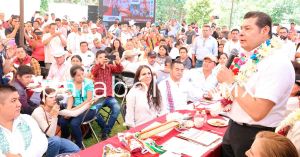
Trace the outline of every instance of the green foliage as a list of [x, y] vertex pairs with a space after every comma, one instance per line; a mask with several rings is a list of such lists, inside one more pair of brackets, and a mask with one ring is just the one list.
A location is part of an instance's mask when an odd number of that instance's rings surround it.
[[172, 18], [176, 19], [180, 21], [184, 18], [186, 11], [184, 7], [186, 0], [156, 0], [156, 21], [166, 22], [167, 21]]
[[[233, 27], [231, 28], [239, 28], [240, 25], [244, 15], [246, 13], [249, 11], [261, 11], [267, 13], [272, 17], [273, 23], [287, 24], [291, 21], [295, 21], [296, 23], [300, 22], [299, 20], [300, 18], [300, 9], [297, 8], [300, 4], [300, 0], [234, 0], [233, 16], [232, 23]], [[219, 25], [225, 25], [229, 26], [230, 24], [230, 14], [231, 4], [232, 0], [220, 0], [222, 5], [217, 9], [221, 10], [219, 11], [220, 19], [221, 20], [217, 21]]]
[[210, 15], [213, 10], [211, 6], [210, 0], [188, 0], [185, 6], [185, 7], [187, 10], [187, 14], [186, 19], [188, 23], [195, 22], [199, 24], [200, 26], [204, 24], [209, 22], [210, 16]]
[[40, 10], [43, 14], [44, 13], [48, 11], [48, 0], [41, 0], [40, 6]]

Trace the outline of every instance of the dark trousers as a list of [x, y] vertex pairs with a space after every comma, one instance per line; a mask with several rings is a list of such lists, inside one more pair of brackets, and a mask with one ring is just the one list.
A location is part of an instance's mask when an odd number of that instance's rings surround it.
[[257, 133], [261, 131], [274, 131], [275, 129], [276, 128], [272, 128], [259, 126], [241, 125], [231, 120], [230, 120], [228, 129], [227, 130], [224, 136], [222, 144], [222, 157], [246, 157], [245, 153], [251, 146], [254, 140]]
[[[81, 114], [80, 115], [76, 117], [72, 117], [68, 119], [63, 118], [65, 117], [60, 117], [59, 119], [59, 123], [61, 127], [61, 133], [62, 131], [61, 137], [66, 138], [68, 138], [70, 134], [69, 129], [69, 124], [71, 128], [71, 133], [75, 140], [75, 144], [80, 148], [83, 148], [82, 141], [82, 134], [80, 126], [81, 126], [82, 122], [88, 121], [94, 118], [96, 114], [96, 110], [94, 110], [90, 109], [86, 115], [86, 111]], [[83, 119], [84, 117], [84, 120]]]

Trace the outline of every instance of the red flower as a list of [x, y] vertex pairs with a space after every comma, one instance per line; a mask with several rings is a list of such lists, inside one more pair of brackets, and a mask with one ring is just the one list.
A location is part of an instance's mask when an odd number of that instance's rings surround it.
[[228, 68], [232, 70], [234, 67], [234, 65], [232, 65]]
[[254, 50], [254, 54], [257, 54], [259, 52], [256, 50]]
[[233, 62], [237, 64], [239, 62], [240, 58], [236, 57], [236, 59], [235, 57]]
[[237, 75], [239, 71], [239, 69], [237, 68], [235, 68], [231, 71], [233, 71], [234, 75]]

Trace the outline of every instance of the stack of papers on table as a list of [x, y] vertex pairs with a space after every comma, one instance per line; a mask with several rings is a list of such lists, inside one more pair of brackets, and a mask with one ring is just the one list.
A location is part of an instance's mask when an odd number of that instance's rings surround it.
[[178, 135], [178, 137], [179, 137], [186, 140], [200, 144], [205, 146], [209, 146], [210, 145], [216, 141], [221, 139], [222, 137], [218, 135], [207, 131], [200, 130], [193, 128], [191, 128], [187, 130]]
[[166, 148], [167, 152], [159, 156], [162, 157], [175, 157], [174, 153], [175, 154], [179, 154], [183, 155], [184, 154], [193, 157], [198, 157], [203, 155], [207, 152], [214, 148], [222, 142], [222, 137], [213, 133], [212, 133], [205, 131], [192, 128], [188, 130], [187, 130], [182, 133], [176, 136], [179, 136], [177, 137], [173, 137], [162, 145], [165, 150]]

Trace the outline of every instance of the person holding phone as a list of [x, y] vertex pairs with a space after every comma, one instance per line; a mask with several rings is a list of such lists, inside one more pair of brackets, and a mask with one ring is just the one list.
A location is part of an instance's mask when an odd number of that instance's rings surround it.
[[32, 53], [32, 57], [36, 59], [39, 63], [41, 67], [45, 67], [45, 61], [44, 63], [45, 58], [44, 49], [44, 45], [42, 41], [43, 33], [40, 29], [36, 29], [34, 30], [33, 31], [33, 38], [31, 38], [25, 34], [24, 34], [27, 41], [32, 48], [33, 49]]
[[[103, 140], [107, 138], [115, 122], [116, 121], [120, 111], [120, 106], [117, 101], [114, 97], [113, 92], [112, 79], [112, 75], [116, 73], [120, 73], [123, 71], [123, 67], [121, 63], [121, 60], [118, 53], [115, 53], [116, 58], [113, 62], [113, 64], [109, 64], [109, 60], [105, 51], [100, 50], [96, 54], [96, 63], [94, 67], [92, 68], [91, 73], [95, 83], [95, 88], [97, 97], [105, 97], [104, 101], [98, 102], [96, 104], [98, 110], [105, 106], [109, 107], [111, 111], [111, 115], [109, 117], [108, 123], [105, 122], [102, 116], [98, 114], [97, 117], [97, 121], [98, 125], [103, 129], [102, 136], [101, 136]], [[105, 91], [101, 89], [106, 89]]]

